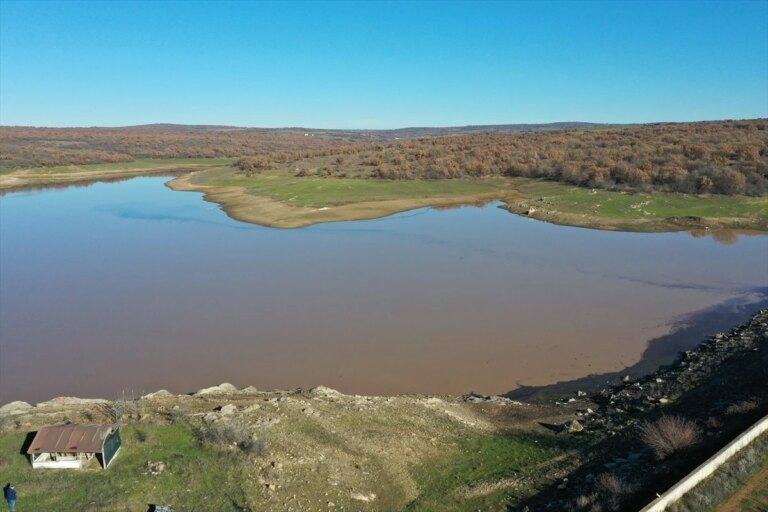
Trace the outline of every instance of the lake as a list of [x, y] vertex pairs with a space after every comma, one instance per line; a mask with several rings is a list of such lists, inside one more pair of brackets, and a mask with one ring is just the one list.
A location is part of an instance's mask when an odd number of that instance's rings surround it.
[[541, 385], [620, 369], [639, 360], [649, 340], [669, 333], [693, 313], [724, 303], [753, 304], [766, 298], [758, 289], [768, 286], [768, 240], [767, 236], [617, 233], [558, 226], [515, 216], [493, 205], [452, 209], [421, 209], [374, 220], [324, 224], [290, 231], [236, 222], [198, 193], [175, 192], [164, 186], [168, 177], [142, 177], [116, 183], [9, 193], [0, 198], [0, 403], [16, 400], [38, 401], [61, 395], [114, 398], [124, 392], [138, 394], [164, 388], [181, 393], [223, 382], [266, 389], [326, 386], [357, 394], [504, 392], [521, 385]]

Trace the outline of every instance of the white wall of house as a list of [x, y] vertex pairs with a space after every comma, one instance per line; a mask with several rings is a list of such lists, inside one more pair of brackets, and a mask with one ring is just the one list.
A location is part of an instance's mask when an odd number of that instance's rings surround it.
[[32, 456], [32, 468], [63, 469], [82, 469], [89, 460], [82, 454], [67, 456], [62, 456], [60, 455], [55, 458], [58, 460], [52, 460], [50, 454], [45, 453], [40, 455]]

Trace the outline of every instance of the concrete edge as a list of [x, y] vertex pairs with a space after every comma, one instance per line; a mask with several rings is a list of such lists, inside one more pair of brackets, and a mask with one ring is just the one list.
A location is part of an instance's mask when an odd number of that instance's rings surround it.
[[711, 474], [735, 454], [763, 433], [768, 431], [768, 414], [743, 432], [706, 461], [700, 465], [676, 484], [644, 508], [639, 512], [663, 512], [670, 505], [678, 500]]

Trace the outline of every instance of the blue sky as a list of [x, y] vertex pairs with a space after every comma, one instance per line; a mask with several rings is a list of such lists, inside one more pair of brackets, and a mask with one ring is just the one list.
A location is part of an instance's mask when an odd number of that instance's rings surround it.
[[1, 0], [0, 5], [0, 125], [115, 126], [160, 122], [276, 127], [375, 128], [568, 121], [643, 122], [768, 117], [768, 0], [679, 2], [513, 2], [204, 2], [182, 1], [136, 2], [74, 2]]

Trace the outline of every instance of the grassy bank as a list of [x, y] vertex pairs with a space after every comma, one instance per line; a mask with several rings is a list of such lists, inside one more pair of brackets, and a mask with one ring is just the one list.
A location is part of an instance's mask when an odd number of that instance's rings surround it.
[[[244, 455], [203, 449], [191, 428], [182, 425], [168, 426], [141, 425], [123, 427], [124, 445], [118, 457], [108, 470], [104, 471], [95, 466], [82, 471], [51, 470], [47, 471], [34, 470], [19, 452], [26, 434], [17, 432], [0, 435], [0, 449], [3, 455], [1, 472], [4, 481], [12, 481], [19, 492], [18, 504], [19, 510], [98, 510], [129, 511], [146, 510], [149, 504], [173, 503], [180, 510], [196, 510], [201, 503], [208, 510], [233, 510], [233, 503], [244, 503], [246, 491], [239, 471], [244, 467]], [[144, 473], [146, 461], [164, 461], [169, 469], [156, 477]]]
[[[19, 510], [146, 511], [148, 504], [172, 504], [175, 510], [245, 511], [270, 510], [470, 511], [479, 509], [500, 511], [535, 492], [535, 486], [564, 474], [566, 455], [592, 442], [589, 436], [558, 435], [539, 426], [535, 420], [545, 418], [560, 422], [574, 413], [549, 406], [522, 405], [507, 401], [478, 406], [455, 399], [404, 397], [358, 397], [327, 390], [318, 392], [263, 393], [250, 391], [213, 395], [146, 398], [129, 405], [122, 432], [122, 451], [106, 471], [95, 465], [83, 471], [33, 470], [21, 452], [28, 434], [43, 425], [110, 421], [99, 404], [43, 405], [6, 417], [0, 436], [0, 479], [14, 483], [19, 491]], [[164, 470], [156, 476], [147, 471], [147, 462], [163, 462]]]
[[698, 196], [675, 193], [629, 193], [585, 188], [544, 181], [530, 181], [521, 185], [516, 189], [525, 197], [507, 203], [510, 211], [541, 220], [562, 224], [603, 229], [634, 231], [663, 231], [704, 228], [728, 228], [768, 230], [768, 197], [727, 196], [721, 195]]
[[296, 227], [322, 222], [373, 218], [424, 206], [448, 205], [500, 199], [504, 201], [511, 212], [550, 222], [599, 229], [631, 231], [668, 231], [706, 229], [768, 230], [768, 197], [726, 196], [695, 196], [673, 193], [632, 194], [616, 191], [594, 190], [551, 182], [517, 178], [415, 180], [378, 180], [374, 179], [309, 176], [299, 177], [287, 169], [267, 171], [249, 178], [227, 167], [208, 170], [175, 180], [171, 185], [174, 189], [204, 191], [209, 200], [220, 203], [231, 216], [248, 222], [279, 227]]
[[295, 228], [319, 223], [377, 218], [408, 210], [430, 206], [448, 206], [489, 201], [516, 195], [514, 181], [497, 178], [484, 180], [412, 180], [404, 181], [316, 177], [297, 177], [294, 172], [286, 170], [268, 171], [252, 177], [246, 177], [227, 166], [179, 177], [168, 184], [172, 189], [205, 192], [207, 200], [218, 203], [231, 216], [239, 220], [272, 227]]

